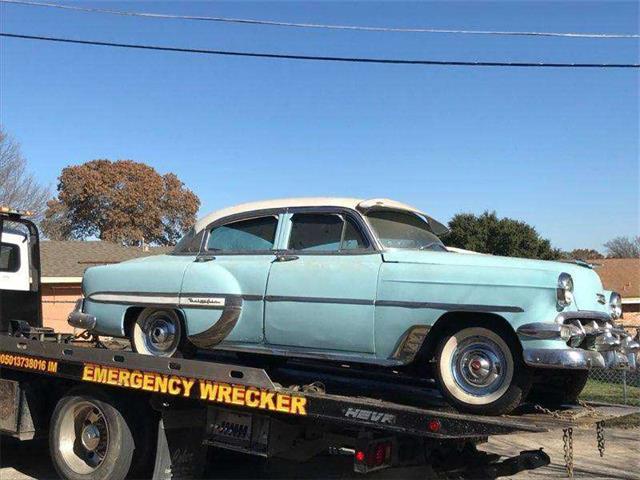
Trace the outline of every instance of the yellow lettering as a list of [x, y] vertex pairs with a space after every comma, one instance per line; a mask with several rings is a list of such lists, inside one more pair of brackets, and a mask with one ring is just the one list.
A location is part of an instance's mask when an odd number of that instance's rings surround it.
[[249, 407], [255, 408], [259, 406], [259, 396], [260, 392], [254, 389], [250, 388], [246, 390], [245, 400], [245, 404]]
[[195, 383], [195, 380], [191, 379], [184, 378], [182, 382], [184, 390], [183, 394], [185, 397], [189, 397], [192, 388]]
[[85, 365], [83, 371], [83, 373], [82, 380], [91, 381], [93, 380], [94, 370], [94, 369], [93, 365]]
[[115, 369], [108, 369], [108, 378], [107, 382], [108, 384], [117, 385], [118, 383], [119, 372]]
[[146, 373], [143, 378], [143, 382], [142, 389], [148, 391], [153, 391], [154, 389], [155, 377], [153, 374]]
[[200, 398], [203, 400], [207, 400], [214, 401], [216, 398], [218, 390], [218, 384], [212, 384], [203, 380], [199, 380], [200, 390]]
[[232, 398], [231, 403], [238, 405], [244, 405], [245, 399], [245, 391], [244, 387], [234, 387], [232, 390]]
[[93, 381], [100, 383], [105, 383], [107, 382], [108, 374], [108, 370], [104, 368], [98, 366], [95, 368]]
[[279, 395], [277, 396], [276, 407], [277, 411], [287, 413], [289, 413], [290, 409], [291, 397], [288, 395]]
[[291, 408], [290, 413], [295, 414], [306, 415], [306, 407], [307, 399], [303, 397], [291, 397]]
[[260, 402], [259, 408], [263, 409], [274, 410], [275, 410], [275, 405], [273, 399], [275, 395], [275, 393], [269, 392], [262, 392]]
[[172, 377], [168, 379], [167, 389], [168, 387], [168, 392], [172, 395], [179, 395], [180, 393], [179, 383], [180, 385], [180, 379], [176, 377]]
[[126, 370], [119, 370], [118, 383], [118, 385], [126, 387], [129, 387], [129, 384], [130, 372]]
[[130, 385], [132, 388], [136, 388], [138, 389], [142, 387], [142, 375], [139, 371], [135, 371], [131, 373], [130, 378]]
[[231, 390], [232, 390], [231, 386], [227, 385], [220, 385], [218, 389], [218, 395], [217, 400], [218, 402], [231, 403]]
[[168, 382], [169, 378], [163, 375], [164, 376], [156, 376], [155, 381], [154, 390], [155, 392], [159, 392], [166, 393], [167, 391]]

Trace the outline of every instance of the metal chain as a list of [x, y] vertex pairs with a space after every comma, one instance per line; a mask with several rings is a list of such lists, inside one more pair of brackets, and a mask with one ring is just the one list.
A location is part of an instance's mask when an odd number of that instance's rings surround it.
[[570, 427], [563, 429], [564, 454], [565, 466], [568, 478], [573, 478], [573, 428]]
[[554, 411], [542, 406], [538, 404], [534, 405], [535, 410], [536, 410], [542, 413], [547, 414], [555, 418], [560, 419], [566, 418], [566, 415], [563, 415], [561, 411]]
[[596, 431], [597, 445], [600, 457], [603, 457], [605, 453], [605, 446], [606, 448], [605, 442], [604, 427], [604, 423], [601, 421], [596, 423]]

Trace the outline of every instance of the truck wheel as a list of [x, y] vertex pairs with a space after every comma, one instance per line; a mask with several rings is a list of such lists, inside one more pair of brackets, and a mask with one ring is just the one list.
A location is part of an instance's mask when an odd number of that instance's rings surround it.
[[86, 395], [64, 396], [58, 403], [52, 415], [49, 439], [51, 455], [54, 466], [61, 478], [72, 480], [124, 480], [128, 474], [132, 460], [134, 448], [134, 440], [128, 425], [121, 413], [111, 403]]
[[587, 383], [589, 376], [589, 370], [566, 371], [540, 370], [540, 380], [534, 382], [533, 386], [527, 400], [544, 405], [551, 405], [555, 406], [565, 404], [573, 404], [577, 403], [578, 398]]
[[512, 339], [495, 331], [481, 327], [464, 328], [441, 340], [436, 353], [436, 377], [445, 398], [458, 409], [466, 412], [493, 415], [498, 415], [508, 413], [517, 407], [525, 398], [531, 384], [531, 375], [529, 369], [525, 366], [518, 348]]
[[176, 355], [182, 339], [182, 324], [176, 312], [172, 310], [152, 308], [145, 308], [138, 316], [131, 330], [131, 342], [133, 350], [141, 354], [150, 355], [161, 357], [171, 357]]

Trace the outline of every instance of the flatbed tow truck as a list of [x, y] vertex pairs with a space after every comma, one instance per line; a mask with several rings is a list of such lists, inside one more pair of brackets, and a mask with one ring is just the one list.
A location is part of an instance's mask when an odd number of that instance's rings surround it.
[[[565, 459], [570, 472], [572, 428], [595, 426], [601, 434], [604, 421], [636, 413], [640, 410], [629, 406], [594, 404], [567, 405], [554, 412], [527, 404], [510, 416], [492, 417], [457, 413], [445, 405], [429, 381], [417, 382], [397, 372], [362, 370], [352, 365], [321, 366], [295, 360], [277, 368], [256, 368], [230, 354], [203, 354], [193, 359], [149, 357], [126, 350], [122, 344], [81, 335], [61, 334], [42, 326], [40, 310], [30, 302], [40, 301], [38, 232], [34, 225], [18, 212], [0, 211], [0, 236], [6, 221], [24, 225], [30, 273], [29, 290], [13, 296], [13, 290], [0, 289], [0, 434], [26, 440], [48, 435], [52, 460], [62, 479], [182, 478], [203, 478], [216, 475], [210, 454], [217, 448], [272, 458], [300, 461], [331, 452], [353, 455], [354, 471], [375, 476], [394, 474], [396, 478], [436, 476], [440, 478], [496, 478], [547, 465], [550, 459], [540, 447], [506, 459], [476, 449], [492, 435], [563, 430], [565, 441]], [[16, 298], [26, 306], [22, 311], [16, 307]]]

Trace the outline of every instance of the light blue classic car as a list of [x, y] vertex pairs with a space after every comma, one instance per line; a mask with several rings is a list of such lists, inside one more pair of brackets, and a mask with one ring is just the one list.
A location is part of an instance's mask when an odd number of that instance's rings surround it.
[[170, 254], [88, 269], [83, 280], [84, 299], [69, 319], [73, 326], [90, 330], [94, 334], [129, 338], [136, 352], [164, 357], [201, 348], [285, 357], [300, 357], [402, 368], [420, 375], [434, 375], [447, 399], [460, 410], [489, 414], [508, 413], [529, 396], [557, 402], [574, 401], [585, 384], [589, 368], [634, 368], [639, 345], [613, 323], [621, 316], [621, 298], [617, 293], [604, 291], [599, 277], [589, 265], [500, 257], [447, 249], [438, 238], [447, 228], [412, 206], [385, 199], [301, 198], [251, 203], [217, 211], [200, 220]]

